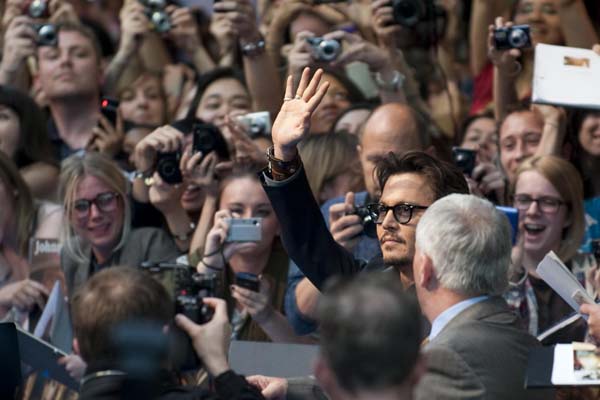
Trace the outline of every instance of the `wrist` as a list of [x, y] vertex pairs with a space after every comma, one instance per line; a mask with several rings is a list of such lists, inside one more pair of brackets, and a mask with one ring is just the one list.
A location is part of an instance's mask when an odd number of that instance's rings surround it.
[[216, 356], [210, 356], [205, 359], [201, 357], [201, 358], [209, 373], [214, 377], [216, 377], [230, 370], [230, 367], [224, 355], [220, 355]]
[[284, 146], [275, 144], [273, 146], [273, 155], [275, 158], [285, 162], [289, 162], [295, 159], [298, 154], [297, 145]]

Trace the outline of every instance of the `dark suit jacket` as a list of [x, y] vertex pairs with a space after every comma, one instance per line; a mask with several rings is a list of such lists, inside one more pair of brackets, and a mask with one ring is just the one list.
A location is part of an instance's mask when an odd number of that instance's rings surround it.
[[547, 400], [555, 398], [553, 391], [539, 390], [524, 390], [527, 359], [530, 349], [540, 345], [537, 339], [517, 327], [518, 318], [508, 307], [505, 301], [500, 297], [492, 297], [468, 308], [451, 320], [434, 339], [425, 346], [424, 351], [428, 365], [427, 372], [416, 388], [415, 399], [419, 400], [442, 399], [529, 400], [542, 399]]
[[363, 261], [355, 259], [353, 255], [334, 240], [324, 221], [319, 207], [312, 194], [304, 171], [302, 167], [292, 178], [283, 182], [276, 182], [272, 185], [267, 184], [262, 173], [263, 186], [269, 198], [280, 223], [282, 241], [287, 252], [290, 257], [310, 281], [320, 290], [328, 277], [339, 274], [346, 275], [356, 274], [364, 269], [367, 264]]

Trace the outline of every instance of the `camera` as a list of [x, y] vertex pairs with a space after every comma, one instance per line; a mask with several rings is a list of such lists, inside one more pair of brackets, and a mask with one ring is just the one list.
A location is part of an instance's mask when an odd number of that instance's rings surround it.
[[164, 153], [160, 152], [157, 155], [156, 171], [163, 181], [171, 185], [182, 183], [183, 179], [182, 174], [179, 166], [180, 162], [180, 152], [168, 152]]
[[464, 148], [457, 147], [453, 147], [452, 152], [454, 164], [466, 175], [470, 177], [475, 167], [477, 152], [473, 150]]
[[36, 19], [45, 19], [50, 17], [50, 13], [49, 9], [48, 2], [41, 0], [33, 0], [30, 2], [25, 4], [23, 12], [30, 17]]
[[165, 10], [167, 4], [165, 0], [139, 0], [145, 7], [145, 12], [153, 27], [156, 32], [160, 33], [164, 33], [168, 31], [172, 28], [172, 24], [169, 16]]
[[305, 38], [311, 47], [311, 51], [314, 58], [320, 61], [330, 62], [334, 60], [338, 57], [341, 52], [341, 45], [340, 41], [332, 39], [326, 40], [321, 37], [316, 37], [312, 38]]
[[530, 33], [530, 27], [527, 25], [515, 25], [517, 26], [496, 28], [493, 35], [496, 49], [501, 50], [506, 50], [514, 48], [521, 49], [531, 47], [532, 43]]
[[376, 230], [376, 223], [375, 225], [376, 218], [373, 214], [368, 208], [367, 206], [360, 206], [356, 208], [351, 214], [358, 215], [360, 219], [363, 226], [363, 231], [368, 237], [375, 238], [377, 237]]
[[238, 117], [238, 121], [246, 128], [248, 136], [251, 138], [254, 138], [264, 136], [270, 136], [271, 128], [271, 122], [270, 115], [268, 111], [263, 111], [259, 112], [251, 113]]
[[33, 27], [37, 34], [36, 42], [38, 46], [44, 46], [55, 47], [58, 43], [58, 33], [55, 25], [51, 24], [33, 24]]
[[181, 313], [199, 325], [209, 322], [213, 315], [213, 310], [203, 302], [203, 298], [208, 297], [215, 297], [218, 285], [218, 277], [214, 274], [206, 274], [192, 273], [193, 270], [188, 268], [182, 268], [177, 270], [175, 282], [175, 313]]
[[259, 242], [262, 238], [262, 218], [231, 218], [226, 220], [229, 224], [228, 234], [224, 242]]
[[394, 21], [398, 24], [410, 28], [415, 26], [422, 20], [426, 18], [427, 14], [426, 6], [422, 0], [392, 0], [392, 5]]
[[200, 152], [202, 153], [202, 159], [209, 153], [216, 150], [216, 137], [220, 134], [217, 127], [211, 124], [207, 124], [198, 122], [192, 126], [193, 141], [192, 150], [194, 154]]

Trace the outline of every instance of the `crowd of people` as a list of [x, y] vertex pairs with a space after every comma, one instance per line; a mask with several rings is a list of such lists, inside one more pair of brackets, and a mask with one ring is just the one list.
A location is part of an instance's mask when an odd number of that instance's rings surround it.
[[[525, 389], [527, 359], [531, 348], [574, 341], [600, 343], [600, 305], [584, 304], [579, 311], [584, 316], [541, 343], [536, 337], [576, 312], [536, 272], [537, 265], [553, 251], [594, 300], [600, 292], [600, 110], [531, 103], [537, 44], [593, 49], [600, 63], [600, 4], [592, 0], [313, 0], [7, 0], [1, 3], [0, 120], [0, 319], [32, 332], [57, 278], [67, 299], [74, 340], [68, 355], [58, 361], [81, 386], [77, 392], [35, 374], [18, 389], [20, 398], [413, 399], [596, 399], [596, 389]], [[230, 340], [320, 345], [313, 376], [293, 378], [236, 375], [226, 358]], [[140, 375], [125, 367], [114, 329], [140, 319], [155, 323], [140, 338], [164, 338], [164, 353], [149, 372]], [[31, 246], [41, 239], [59, 244], [54, 278], [42, 281]], [[203, 365], [190, 371], [172, 357], [168, 336], [181, 344], [188, 335], [192, 347], [182, 350]], [[516, 27], [528, 35], [525, 42], [502, 46], [497, 36]], [[513, 209], [514, 227], [497, 206]]]

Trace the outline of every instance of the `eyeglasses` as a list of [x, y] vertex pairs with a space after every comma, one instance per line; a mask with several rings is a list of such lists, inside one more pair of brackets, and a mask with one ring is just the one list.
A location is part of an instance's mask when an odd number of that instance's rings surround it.
[[377, 224], [382, 224], [389, 210], [392, 210], [395, 220], [400, 224], [408, 224], [412, 218], [414, 209], [423, 210], [428, 208], [427, 206], [423, 206], [406, 203], [400, 203], [390, 207], [380, 203], [370, 204], [366, 206], [371, 215], [372, 220]]
[[561, 200], [553, 197], [547, 196], [543, 196], [538, 198], [534, 198], [528, 195], [524, 194], [518, 194], [514, 196], [514, 206], [521, 211], [527, 211], [530, 207], [532, 203], [536, 203], [538, 207], [543, 213], [550, 214], [557, 213], [561, 205], [566, 204]]
[[81, 219], [88, 217], [92, 204], [95, 204], [98, 209], [102, 212], [110, 212], [116, 209], [117, 203], [117, 199], [119, 196], [119, 194], [115, 192], [106, 192], [98, 194], [94, 199], [89, 200], [87, 199], [81, 199], [74, 201], [73, 206], [74, 213], [76, 217]]

